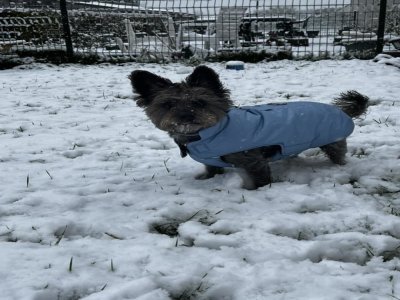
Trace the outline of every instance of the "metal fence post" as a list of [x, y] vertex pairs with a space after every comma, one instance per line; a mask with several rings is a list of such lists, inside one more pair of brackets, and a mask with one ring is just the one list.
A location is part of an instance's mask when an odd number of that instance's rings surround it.
[[71, 35], [67, 9], [66, 0], [60, 0], [60, 4], [61, 18], [63, 27], [64, 37], [66, 44], [66, 49], [68, 59], [73, 57], [73, 49]]
[[384, 41], [385, 26], [386, 16], [387, 0], [380, 0], [379, 20], [377, 35], [377, 40], [376, 53], [378, 54], [382, 52], [383, 51]]

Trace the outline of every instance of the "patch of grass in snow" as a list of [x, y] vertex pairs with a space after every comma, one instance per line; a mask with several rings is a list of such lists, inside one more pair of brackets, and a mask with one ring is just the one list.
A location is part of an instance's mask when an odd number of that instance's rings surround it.
[[385, 250], [382, 252], [381, 252], [379, 256], [382, 256], [384, 262], [390, 261], [392, 260], [400, 257], [400, 244], [399, 246], [393, 249], [389, 250]]
[[393, 205], [395, 204], [391, 203], [386, 207], [388, 208], [388, 212], [392, 215], [399, 217], [400, 217], [400, 207], [397, 205]]
[[73, 268], [73, 257], [70, 258], [70, 259], [68, 271], [71, 272], [72, 272]]
[[55, 235], [58, 236], [56, 243], [53, 245], [57, 245], [55, 246], [59, 245], [59, 244], [64, 236], [67, 229], [68, 225], [66, 225], [63, 231], [59, 234], [58, 235], [56, 231]]
[[175, 295], [171, 295], [171, 299], [174, 300], [190, 300], [197, 299], [201, 298], [201, 294], [205, 292], [208, 288], [204, 281], [205, 277], [206, 278], [208, 274], [207, 272], [200, 280], [199, 284], [194, 284], [193, 286], [185, 288], [181, 294]]
[[104, 284], [100, 287], [78, 286], [67, 287], [69, 288], [63, 287], [63, 288], [51, 286], [50, 284], [46, 284], [43, 288], [43, 291], [39, 292], [34, 299], [43, 299], [66, 300], [77, 300], [82, 299], [92, 294], [102, 291], [106, 288], [107, 284]]
[[389, 188], [382, 185], [378, 185], [375, 189], [375, 193], [376, 193], [381, 196], [395, 194], [399, 194], [400, 192], [400, 188], [399, 190], [395, 190], [389, 189]]
[[384, 126], [389, 127], [389, 125], [394, 126], [396, 125], [396, 122], [394, 120], [390, 119], [390, 116], [386, 116], [388, 117], [381, 119], [382, 118], [374, 119], [373, 119], [377, 124], [382, 125], [386, 125]]
[[114, 264], [112, 259], [111, 258], [110, 267], [111, 272], [115, 272], [115, 269]]
[[17, 131], [22, 133], [26, 131], [26, 128], [22, 127], [22, 125], [20, 126], [16, 129]]
[[154, 231], [157, 233], [167, 235], [171, 237], [175, 237], [178, 236], [178, 228], [181, 223], [177, 220], [171, 220], [169, 221], [165, 221], [158, 223], [153, 223], [151, 226], [151, 232]]
[[209, 226], [216, 222], [215, 215], [219, 214], [221, 211], [218, 212], [213, 215], [206, 210], [200, 210], [187, 218], [181, 218], [175, 217], [165, 218], [164, 220], [156, 222], [151, 225], [150, 232], [155, 232], [161, 234], [167, 235], [171, 237], [175, 237], [179, 235], [178, 233], [178, 229], [180, 225], [191, 220], [195, 220], [204, 225]]
[[269, 233], [277, 236], [291, 238], [291, 239], [302, 240], [308, 241], [306, 240], [312, 240], [319, 235], [310, 228], [290, 228], [278, 227], [270, 230]]
[[0, 234], [0, 241], [13, 242], [18, 242], [18, 239], [15, 237], [13, 235], [14, 230], [12, 230], [6, 226], [7, 230], [6, 232]]

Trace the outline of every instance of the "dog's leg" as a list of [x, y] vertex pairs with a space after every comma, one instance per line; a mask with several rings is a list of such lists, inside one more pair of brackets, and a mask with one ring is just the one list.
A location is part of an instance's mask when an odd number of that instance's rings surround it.
[[345, 156], [347, 152], [347, 144], [346, 139], [343, 139], [343, 140], [333, 143], [320, 147], [322, 151], [326, 152], [325, 153], [333, 163], [340, 165], [344, 165], [346, 163], [345, 158]]
[[213, 166], [205, 165], [206, 169], [205, 172], [198, 175], [195, 178], [199, 180], [203, 180], [211, 178], [218, 174], [222, 174], [224, 173], [224, 169], [221, 167], [217, 167]]
[[268, 163], [265, 161], [258, 161], [249, 164], [243, 167], [245, 170], [251, 181], [247, 184], [246, 188], [251, 190], [254, 189], [270, 184], [272, 182], [271, 173]]
[[[245, 170], [249, 178], [244, 178], [244, 187], [247, 189], [256, 189], [263, 186], [270, 184], [272, 181], [270, 169], [266, 158], [263, 152], [264, 148], [258, 148], [252, 150], [230, 154], [222, 157], [223, 160], [237, 167], [241, 168]], [[250, 180], [250, 182], [247, 181]]]

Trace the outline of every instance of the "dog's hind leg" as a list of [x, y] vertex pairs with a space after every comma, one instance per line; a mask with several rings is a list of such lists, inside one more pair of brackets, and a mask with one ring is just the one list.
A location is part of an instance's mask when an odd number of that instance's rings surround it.
[[346, 139], [343, 139], [343, 140], [320, 147], [323, 152], [327, 155], [332, 162], [339, 165], [343, 165], [346, 163], [345, 158], [345, 156], [347, 152], [347, 144]]

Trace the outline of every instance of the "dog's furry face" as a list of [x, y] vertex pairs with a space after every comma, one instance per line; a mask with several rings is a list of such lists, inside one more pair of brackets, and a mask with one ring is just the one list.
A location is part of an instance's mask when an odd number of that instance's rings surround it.
[[199, 66], [182, 83], [173, 83], [168, 79], [156, 75], [146, 71], [133, 71], [129, 77], [134, 90], [138, 95], [135, 99], [138, 106], [143, 107], [147, 115], [157, 128], [167, 132], [172, 136], [193, 134], [200, 130], [214, 125], [223, 118], [228, 110], [232, 105], [229, 95], [229, 90], [225, 89], [219, 79], [218, 75], [211, 69], [205, 66]]

